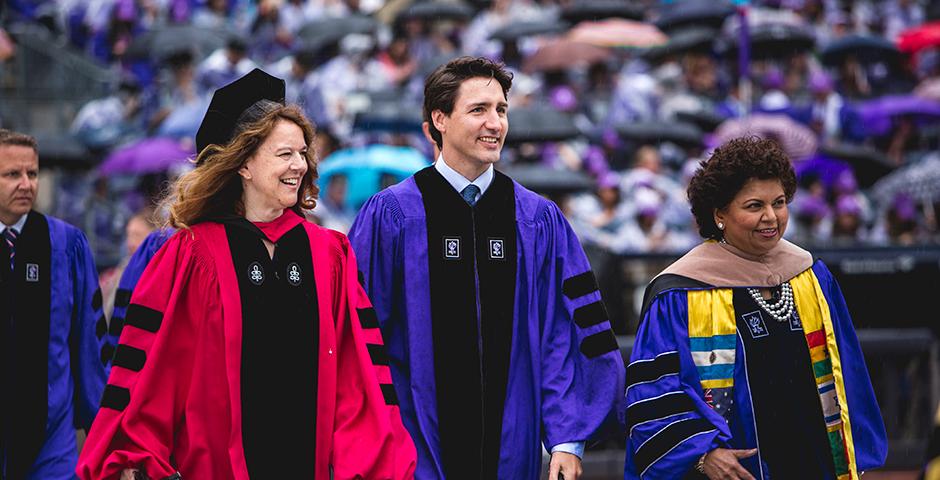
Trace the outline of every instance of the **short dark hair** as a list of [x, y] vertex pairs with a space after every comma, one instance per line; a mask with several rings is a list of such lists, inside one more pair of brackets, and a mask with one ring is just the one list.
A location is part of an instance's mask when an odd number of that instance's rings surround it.
[[32, 148], [38, 155], [38, 145], [35, 138], [27, 134], [21, 133], [6, 129], [0, 128], [0, 146], [14, 145]]
[[754, 136], [733, 139], [717, 148], [710, 158], [701, 162], [701, 166], [691, 179], [688, 189], [688, 197], [701, 237], [711, 239], [719, 239], [723, 236], [714, 221], [713, 211], [725, 209], [750, 179], [769, 180], [775, 179], [781, 182], [788, 203], [792, 201], [796, 188], [796, 177], [791, 161], [775, 141]]
[[482, 57], [476, 57], [463, 56], [454, 59], [440, 66], [426, 78], [424, 90], [423, 117], [429, 124], [429, 133], [439, 148], [443, 148], [441, 132], [435, 127], [430, 114], [437, 109], [448, 115], [452, 113], [460, 85], [467, 79], [480, 77], [496, 79], [502, 88], [504, 97], [508, 97], [508, 93], [511, 87], [513, 74], [506, 69], [504, 64]]

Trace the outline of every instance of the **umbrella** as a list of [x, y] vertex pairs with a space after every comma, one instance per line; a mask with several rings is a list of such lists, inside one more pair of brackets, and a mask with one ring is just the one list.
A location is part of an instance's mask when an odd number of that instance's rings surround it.
[[340, 41], [343, 37], [349, 34], [371, 34], [377, 29], [378, 24], [373, 18], [363, 15], [348, 15], [350, 16], [321, 18], [304, 24], [298, 32], [297, 37], [306, 48], [313, 50], [317, 47]]
[[842, 64], [848, 58], [853, 57], [863, 64], [870, 64], [898, 60], [900, 54], [898, 49], [893, 43], [882, 37], [858, 35], [849, 35], [829, 43], [821, 52], [821, 59], [824, 64], [835, 66]]
[[112, 152], [98, 168], [100, 175], [105, 176], [117, 174], [140, 174], [162, 172], [180, 164], [184, 164], [196, 154], [192, 148], [185, 148], [176, 140], [162, 137], [144, 139]]
[[681, 122], [695, 125], [704, 132], [714, 132], [718, 127], [722, 123], [727, 119], [723, 116], [715, 112], [706, 110], [698, 110], [694, 111], [679, 111], [675, 113], [675, 118]]
[[550, 35], [562, 33], [568, 29], [569, 25], [568, 23], [556, 20], [551, 20], [547, 21], [531, 21], [513, 22], [497, 30], [490, 35], [490, 39], [504, 42], [513, 41], [523, 37], [542, 35]]
[[667, 4], [663, 9], [659, 18], [655, 21], [655, 25], [664, 32], [671, 33], [682, 28], [694, 26], [705, 27], [719, 30], [727, 17], [735, 12], [734, 5], [725, 0], [687, 0]]
[[623, 18], [637, 20], [642, 20], [644, 17], [644, 10], [641, 5], [623, 0], [582, 0], [584, 1], [573, 2], [562, 9], [561, 16], [564, 20], [574, 23], [612, 18]]
[[94, 163], [96, 159], [96, 155], [92, 154], [86, 146], [77, 139], [69, 135], [46, 133], [40, 133], [35, 135], [37, 141], [39, 158], [41, 158], [43, 167], [47, 167], [57, 165], [61, 165], [69, 167], [88, 166]]
[[901, 52], [910, 53], [915, 53], [921, 50], [934, 47], [940, 44], [940, 21], [929, 22], [921, 25], [901, 32], [897, 40], [898, 48]]
[[[834, 161], [844, 161], [850, 165], [860, 186], [866, 188], [872, 185], [879, 179], [883, 177], [894, 169], [894, 163], [882, 152], [867, 146], [848, 144], [827, 144], [820, 147], [817, 157]], [[822, 170], [820, 176], [826, 184], [831, 184], [833, 180], [825, 178], [827, 175], [833, 179], [839, 174], [838, 169], [830, 167]], [[816, 157], [809, 162], [819, 162]]]
[[355, 116], [353, 128], [360, 131], [411, 132], [421, 132], [421, 125], [423, 121], [421, 104], [412, 104], [401, 99], [401, 93], [397, 91], [388, 91], [386, 92], [377, 92], [370, 95], [369, 106]]
[[640, 22], [615, 18], [594, 22], [582, 22], [569, 32], [566, 40], [585, 43], [603, 47], [629, 47], [646, 48], [663, 45], [669, 40], [656, 26]]
[[768, 114], [756, 113], [747, 117], [730, 119], [721, 124], [715, 132], [715, 139], [718, 144], [723, 144], [732, 139], [744, 136], [753, 135], [774, 140], [794, 162], [806, 159], [815, 153], [818, 145], [816, 135], [812, 130], [783, 114]]
[[533, 54], [524, 61], [523, 68], [526, 72], [561, 70], [567, 70], [573, 68], [586, 66], [597, 63], [604, 62], [611, 58], [612, 52], [605, 48], [583, 43], [564, 40], [556, 40], [541, 47]]
[[516, 143], [550, 141], [561, 141], [575, 138], [581, 134], [580, 130], [575, 126], [573, 115], [544, 107], [530, 107], [511, 110], [509, 116], [509, 128], [506, 141], [510, 143]]
[[713, 50], [716, 37], [716, 31], [706, 28], [688, 28], [677, 32], [670, 36], [667, 42], [663, 45], [651, 48], [642, 53], [643, 57], [652, 62], [657, 62], [672, 56], [678, 55], [691, 52], [700, 52], [707, 53]]
[[932, 203], [940, 200], [940, 156], [935, 153], [916, 163], [902, 167], [878, 180], [872, 187], [871, 194], [880, 204], [889, 204], [899, 194], [906, 194], [915, 199]]
[[[749, 26], [750, 30], [749, 36], [751, 57], [755, 59], [768, 59], [785, 58], [800, 53], [811, 51], [815, 45], [815, 37], [812, 30], [804, 26], [785, 23], [768, 23], [754, 26]], [[726, 53], [736, 56], [739, 45], [739, 40], [737, 34], [733, 37], [728, 37]]]
[[198, 58], [207, 55], [213, 51], [224, 46], [231, 36], [229, 32], [223, 30], [187, 25], [168, 25], [150, 30], [133, 39], [127, 50], [127, 56], [131, 58], [150, 58], [156, 60], [162, 60], [176, 53], [184, 51], [193, 52]]
[[636, 122], [620, 125], [615, 128], [621, 138], [641, 144], [654, 144], [664, 142], [671, 142], [683, 146], [697, 147], [703, 145], [703, 133], [699, 128], [692, 124], [680, 122], [663, 122], [651, 121], [649, 122]]
[[332, 176], [339, 174], [345, 175], [348, 180], [347, 201], [349, 206], [358, 210], [367, 199], [379, 191], [384, 175], [394, 176], [397, 181], [402, 181], [430, 163], [418, 150], [411, 147], [400, 147], [377, 144], [361, 147], [349, 148], [337, 151], [326, 157], [318, 166], [319, 177], [318, 182], [322, 190], [325, 190]]
[[411, 5], [399, 13], [395, 20], [400, 21], [412, 19], [431, 20], [437, 21], [442, 20], [465, 20], [471, 18], [474, 14], [474, 9], [467, 4], [462, 2], [452, 1], [419, 1]]
[[940, 101], [932, 100], [915, 95], [888, 95], [875, 99], [858, 103], [852, 109], [859, 119], [859, 123], [868, 135], [881, 136], [890, 133], [894, 125], [894, 120], [900, 118], [908, 118], [921, 125], [940, 122]]
[[499, 169], [504, 173], [527, 188], [536, 192], [547, 194], [561, 194], [594, 189], [597, 183], [586, 173], [579, 171], [558, 170], [542, 165], [514, 165]]

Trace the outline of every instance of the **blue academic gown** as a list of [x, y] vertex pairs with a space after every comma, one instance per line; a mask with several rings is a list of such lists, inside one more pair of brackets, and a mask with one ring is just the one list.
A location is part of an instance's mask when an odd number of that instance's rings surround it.
[[[87, 240], [78, 229], [52, 217], [30, 212], [16, 245], [16, 263], [12, 274], [5, 269], [1, 289], [0, 312], [6, 324], [0, 331], [1, 350], [9, 354], [0, 361], [0, 372], [4, 382], [3, 421], [0, 433], [7, 438], [0, 452], [0, 461], [7, 478], [45, 480], [72, 479], [77, 460], [76, 428], [88, 429], [96, 414], [107, 376], [115, 339], [107, 335], [106, 321], [101, 310], [102, 301], [96, 269]], [[8, 255], [5, 245], [2, 253]]]
[[388, 359], [403, 419], [418, 449], [417, 479], [469, 478], [536, 479], [539, 475], [542, 445], [550, 449], [559, 443], [595, 440], [616, 423], [623, 396], [624, 365], [593, 275], [579, 242], [558, 207], [498, 172], [489, 188], [472, 208], [432, 166], [410, 178], [373, 196], [364, 206], [348, 234], [388, 348]]
[[115, 295], [114, 307], [112, 312], [110, 326], [110, 334], [119, 337], [125, 323], [125, 317], [132, 293], [149, 262], [173, 234], [176, 229], [167, 228], [155, 230], [149, 234], [130, 258], [121, 276]]
[[[691, 470], [702, 455], [716, 448], [745, 449], [758, 448], [757, 454], [740, 462], [757, 479], [771, 478], [755, 418], [755, 402], [772, 400], [752, 396], [748, 380], [755, 375], [771, 375], [775, 372], [748, 371], [745, 335], [765, 336], [760, 321], [741, 329], [735, 319], [746, 312], [735, 312], [730, 288], [718, 289], [688, 278], [676, 275], [659, 277], [649, 288], [648, 300], [627, 369], [626, 452], [625, 479], [703, 478]], [[803, 422], [818, 422], [819, 428], [826, 428], [833, 445], [831, 453], [837, 466], [835, 474], [824, 473], [828, 478], [857, 479], [859, 472], [882, 466], [887, 452], [886, 433], [854, 328], [838, 284], [821, 260], [815, 262], [812, 267], [790, 280], [803, 329], [812, 354], [812, 370], [805, 373], [816, 376], [825, 419], [807, 417]], [[829, 317], [818, 331], [809, 326], [810, 317]], [[792, 458], [792, 462], [808, 462], [808, 458]]]

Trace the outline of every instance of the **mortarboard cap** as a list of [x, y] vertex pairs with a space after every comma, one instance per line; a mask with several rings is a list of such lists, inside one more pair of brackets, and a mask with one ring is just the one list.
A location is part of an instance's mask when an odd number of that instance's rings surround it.
[[208, 145], [213, 144], [223, 145], [231, 140], [237, 128], [239, 120], [244, 112], [258, 102], [264, 100], [284, 104], [285, 94], [285, 81], [256, 68], [247, 74], [215, 91], [207, 111], [201, 123], [196, 135], [197, 154], [202, 152]]

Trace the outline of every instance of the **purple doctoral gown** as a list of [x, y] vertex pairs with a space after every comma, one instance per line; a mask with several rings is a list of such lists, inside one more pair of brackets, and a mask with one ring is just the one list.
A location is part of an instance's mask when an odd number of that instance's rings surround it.
[[541, 442], [549, 449], [560, 443], [593, 440], [618, 423], [617, 414], [624, 392], [624, 365], [591, 269], [576, 237], [557, 206], [496, 171], [493, 183], [474, 207], [469, 206], [432, 166], [377, 194], [366, 203], [349, 233], [366, 289], [373, 302], [388, 348], [389, 361], [405, 424], [418, 448], [418, 479], [468, 478], [537, 479], [540, 471]]

